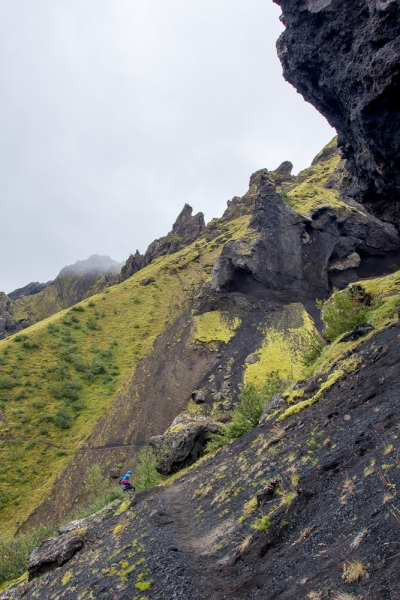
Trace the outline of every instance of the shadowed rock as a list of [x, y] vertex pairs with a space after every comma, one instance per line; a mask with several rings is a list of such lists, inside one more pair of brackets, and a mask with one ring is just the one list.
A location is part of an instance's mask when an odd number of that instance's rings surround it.
[[374, 328], [371, 324], [367, 323], [363, 323], [358, 325], [350, 332], [344, 335], [338, 342], [344, 342], [355, 341], [362, 337], [368, 333], [374, 330]]
[[32, 282], [22, 288], [19, 288], [8, 294], [9, 298], [13, 300], [17, 300], [19, 298], [26, 296], [34, 295], [40, 292], [48, 286], [52, 282], [42, 283], [36, 282]]
[[339, 134], [339, 143], [351, 177], [344, 182], [348, 193], [367, 206], [377, 216], [400, 225], [400, 2], [396, 0], [274, 0], [283, 10], [282, 20], [286, 29], [277, 42], [278, 54], [282, 64], [284, 76], [301, 94], [323, 114]]

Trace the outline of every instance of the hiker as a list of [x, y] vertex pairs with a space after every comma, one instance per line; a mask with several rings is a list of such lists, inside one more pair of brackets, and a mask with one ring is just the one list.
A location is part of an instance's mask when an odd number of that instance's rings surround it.
[[132, 476], [132, 471], [128, 470], [126, 474], [119, 480], [119, 484], [124, 486], [124, 492], [132, 491], [134, 492], [135, 491], [135, 487], [131, 484], [130, 479], [131, 474]]

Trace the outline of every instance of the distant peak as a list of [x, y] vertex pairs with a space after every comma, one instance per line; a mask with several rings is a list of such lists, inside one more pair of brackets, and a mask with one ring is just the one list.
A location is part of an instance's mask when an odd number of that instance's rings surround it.
[[118, 267], [120, 263], [119, 263], [108, 256], [103, 256], [96, 254], [89, 257], [88, 259], [75, 262], [74, 264], [65, 266], [60, 272], [58, 276], [69, 274], [74, 274], [78, 273], [82, 274], [87, 273], [92, 273], [105, 272], [111, 269], [114, 269]]

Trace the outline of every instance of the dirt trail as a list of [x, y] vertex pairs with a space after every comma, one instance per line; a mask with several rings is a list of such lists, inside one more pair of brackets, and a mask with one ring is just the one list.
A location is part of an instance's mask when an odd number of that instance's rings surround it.
[[195, 512], [196, 506], [185, 487], [184, 483], [177, 485], [169, 486], [165, 488], [164, 500], [167, 516], [173, 518], [173, 523], [169, 531], [171, 538], [171, 548], [175, 549], [179, 557], [179, 561], [190, 573], [192, 583], [196, 589], [196, 596], [192, 596], [192, 600], [203, 599], [223, 600], [231, 597], [227, 592], [226, 583], [222, 579], [217, 571], [218, 565], [214, 554], [210, 548], [209, 538], [211, 531], [205, 530]]

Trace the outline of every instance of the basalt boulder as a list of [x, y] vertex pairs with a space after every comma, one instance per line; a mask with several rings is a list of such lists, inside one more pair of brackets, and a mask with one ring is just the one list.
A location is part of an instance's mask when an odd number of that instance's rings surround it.
[[34, 550], [29, 557], [28, 564], [29, 578], [30, 580], [39, 575], [55, 568], [61, 566], [71, 559], [84, 545], [84, 535], [77, 530], [47, 540]]
[[281, 19], [286, 28], [277, 43], [278, 54], [282, 64], [284, 77], [312, 104], [323, 114], [339, 134], [339, 142], [350, 176], [344, 182], [344, 191], [364, 204], [377, 216], [400, 225], [400, 0], [290, 0], [273, 0], [283, 9]]
[[169, 475], [184, 467], [189, 466], [199, 459], [204, 453], [204, 449], [212, 434], [220, 434], [222, 429], [221, 425], [208, 418], [201, 416], [180, 416], [175, 419], [164, 435], [155, 436], [150, 439], [150, 444], [154, 449], [159, 458], [159, 462], [157, 466], [157, 471], [163, 475]]

